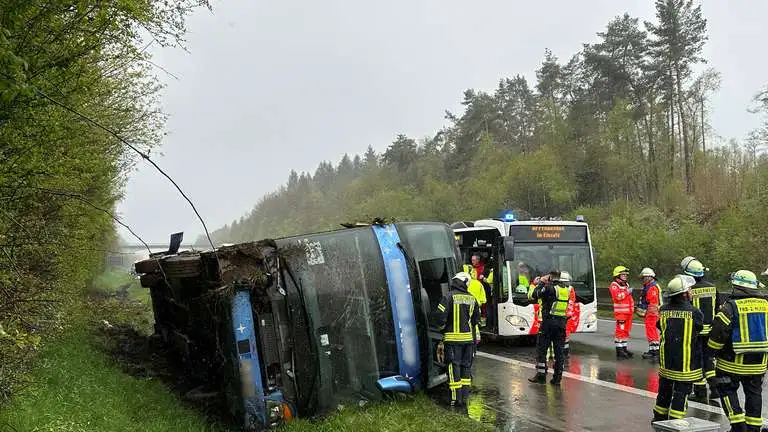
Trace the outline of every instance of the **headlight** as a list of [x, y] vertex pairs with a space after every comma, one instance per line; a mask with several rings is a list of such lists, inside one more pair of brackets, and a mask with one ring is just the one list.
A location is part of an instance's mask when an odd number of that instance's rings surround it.
[[510, 325], [515, 326], [527, 327], [528, 325], [527, 321], [523, 318], [519, 316], [515, 315], [507, 315], [505, 319]]
[[596, 322], [597, 320], [597, 316], [595, 313], [591, 313], [593, 314], [588, 315], [584, 322], [587, 324], [592, 324]]

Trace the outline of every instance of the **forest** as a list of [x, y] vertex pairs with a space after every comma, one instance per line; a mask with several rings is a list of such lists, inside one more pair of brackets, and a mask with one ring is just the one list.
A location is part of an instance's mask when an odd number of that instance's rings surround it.
[[398, 135], [382, 154], [370, 147], [362, 154], [344, 157], [337, 163], [322, 161], [314, 173], [292, 171], [279, 189], [261, 198], [250, 213], [211, 233], [216, 242], [238, 242], [340, 228], [340, 223], [372, 220], [375, 216], [400, 220], [434, 220], [448, 222], [498, 216], [504, 209], [512, 209], [521, 217], [586, 216], [598, 254], [597, 280], [609, 280], [612, 266], [623, 264], [638, 272], [645, 265], [654, 268], [662, 280], [674, 275], [683, 256], [694, 255], [712, 269], [709, 277], [723, 285], [729, 272], [744, 268], [760, 273], [768, 266], [768, 218], [765, 213], [768, 202], [768, 89], [755, 89], [754, 101], [744, 101], [746, 115], [761, 116], [762, 125], [743, 141], [721, 139], [709, 123], [712, 95], [719, 90], [721, 75], [708, 66], [702, 52], [708, 39], [707, 23], [700, 6], [689, 0], [656, 0], [656, 18], [650, 23], [625, 14], [611, 20], [595, 39], [565, 61], [546, 49], [533, 84], [520, 74], [501, 79], [494, 91], [465, 90], [462, 113], [446, 112], [447, 125], [426, 139]]
[[19, 385], [46, 337], [69, 325], [71, 306], [81, 303], [95, 277], [104, 269], [107, 252], [115, 250], [117, 239], [113, 209], [122, 196], [123, 186], [135, 163], [161, 142], [165, 116], [159, 109], [160, 86], [149, 50], [150, 46], [184, 46], [185, 18], [191, 10], [208, 4], [198, 0], [181, 0], [171, 3], [124, 0], [118, 2], [46, 0], [1, 0], [0, 12], [0, 404], [6, 401]]

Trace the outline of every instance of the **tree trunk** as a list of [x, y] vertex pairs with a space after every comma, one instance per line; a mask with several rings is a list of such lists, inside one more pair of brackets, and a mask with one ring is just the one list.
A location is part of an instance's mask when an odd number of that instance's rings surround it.
[[669, 171], [668, 176], [670, 180], [674, 179], [674, 167], [676, 152], [675, 120], [674, 101], [671, 94], [668, 108], [669, 112], [669, 125], [670, 123], [669, 138], [670, 142], [669, 143]]
[[648, 136], [648, 162], [650, 169], [649, 177], [650, 189], [654, 199], [658, 198], [658, 173], [655, 148], [654, 135], [654, 119], [655, 97], [651, 96], [649, 100], [648, 117], [645, 119], [646, 123], [646, 128]]
[[705, 108], [703, 92], [702, 91], [701, 100], [701, 129], [702, 149], [702, 153], [706, 154], [705, 137]]
[[683, 147], [683, 153], [685, 168], [684, 176], [685, 178], [686, 192], [690, 194], [693, 190], [693, 184], [692, 180], [693, 172], [691, 145], [689, 141], [688, 133], [684, 116], [683, 102], [682, 100], [683, 96], [681, 79], [679, 66], [676, 62], [675, 67], [675, 79], [677, 90], [677, 101], [680, 120], [680, 128], [682, 133]]

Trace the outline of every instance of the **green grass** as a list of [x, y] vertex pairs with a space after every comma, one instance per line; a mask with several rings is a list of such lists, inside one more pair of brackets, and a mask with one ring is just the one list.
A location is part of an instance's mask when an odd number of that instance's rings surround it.
[[212, 430], [200, 415], [182, 406], [180, 401], [159, 381], [135, 378], [122, 372], [105, 353], [95, 348], [92, 342], [92, 335], [86, 328], [75, 326], [65, 332], [60, 339], [48, 345], [33, 373], [33, 384], [13, 400], [9, 406], [0, 411], [0, 424], [7, 424], [19, 431], [168, 431], [197, 431]]
[[412, 431], [441, 432], [450, 430], [463, 431], [488, 431], [493, 430], [491, 426], [480, 423], [465, 416], [450, 412], [439, 407], [425, 395], [420, 395], [408, 400], [376, 404], [362, 408], [348, 408], [321, 421], [296, 420], [288, 423], [281, 428], [279, 432], [330, 431], [348, 431], [352, 432], [369, 431], [380, 431], [403, 432]]
[[150, 303], [150, 297], [148, 288], [141, 287], [140, 281], [132, 276], [129, 272], [122, 268], [116, 267], [110, 267], [93, 281], [93, 289], [102, 292], [112, 294], [119, 292], [124, 288], [127, 288], [127, 293], [133, 298], [148, 304]]
[[[85, 299], [74, 313], [72, 324], [61, 331], [57, 338], [47, 341], [31, 374], [31, 383], [6, 406], [0, 409], [0, 430], [39, 432], [106, 431], [228, 431], [221, 423], [214, 423], [182, 401], [173, 390], [157, 379], [133, 376], [125, 372], [105, 348], [122, 342], [106, 341], [103, 332], [96, 331], [107, 321], [113, 326], [130, 324], [146, 334], [151, 330], [152, 314], [148, 295], [127, 272], [114, 269], [103, 274], [94, 286], [91, 298]], [[279, 430], [287, 432], [316, 431], [441, 431], [457, 428], [461, 430], [492, 430], [489, 426], [440, 408], [426, 396], [420, 395], [403, 401], [374, 404], [362, 408], [356, 407], [347, 408], [321, 420], [294, 420]], [[126, 298], [112, 295], [127, 283], [133, 283]]]

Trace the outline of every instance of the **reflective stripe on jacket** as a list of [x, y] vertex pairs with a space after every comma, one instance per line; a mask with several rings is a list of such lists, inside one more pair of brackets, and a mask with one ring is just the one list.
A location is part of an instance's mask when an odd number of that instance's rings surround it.
[[724, 303], [715, 316], [707, 344], [707, 348], [716, 358], [716, 368], [725, 372], [737, 375], [757, 375], [764, 374], [768, 368], [768, 345], [765, 340], [768, 339], [766, 326], [768, 321], [768, 300], [760, 297], [738, 295]]
[[443, 331], [444, 339], [445, 343], [472, 343], [480, 337], [477, 332], [480, 316], [480, 309], [477, 301], [473, 295], [468, 292], [464, 284], [460, 281], [456, 280], [451, 280], [450, 291], [443, 297], [438, 305], [435, 315], [436, 326]]
[[694, 307], [695, 307], [702, 311], [704, 318], [704, 327], [701, 333], [703, 335], [708, 335], [711, 330], [711, 325], [717, 312], [718, 304], [717, 289], [713, 284], [705, 280], [698, 280], [696, 284], [691, 288], [691, 294]]
[[631, 316], [634, 310], [634, 301], [628, 289], [628, 285], [621, 284], [617, 281], [613, 281], [609, 286], [609, 290], [613, 300], [614, 313], [615, 319], [622, 320], [631, 319]]
[[659, 319], [657, 326], [661, 331], [659, 354], [659, 375], [668, 379], [685, 382], [695, 382], [703, 379], [703, 361], [702, 352], [698, 335], [703, 326], [703, 314], [689, 302], [679, 298], [660, 308]]

